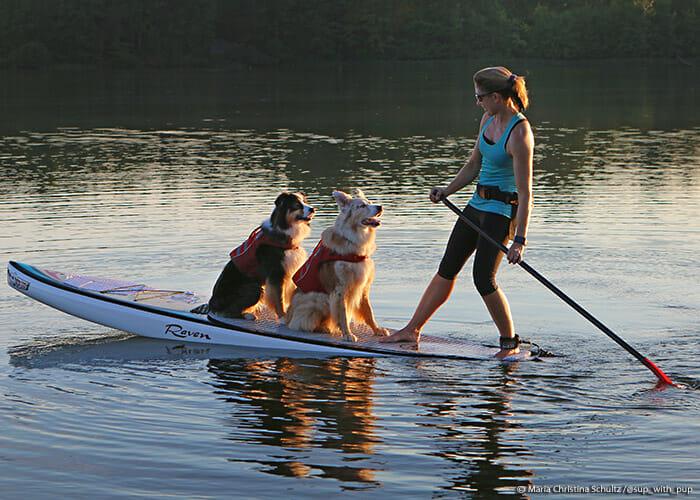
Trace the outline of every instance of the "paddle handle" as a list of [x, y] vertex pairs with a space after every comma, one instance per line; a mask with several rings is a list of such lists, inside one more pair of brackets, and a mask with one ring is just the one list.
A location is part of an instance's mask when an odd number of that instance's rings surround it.
[[[675, 385], [667, 375], [657, 366], [650, 360], [641, 354], [604, 324], [557, 287], [523, 260], [517, 263], [530, 274], [571, 307], [597, 327], [650, 370], [661, 382], [672, 385]], [[478, 232], [480, 236], [499, 248], [502, 252], [507, 254], [508, 248], [504, 245], [493, 238], [485, 232], [475, 223], [468, 218], [449, 200], [445, 197], [441, 201], [456, 214], [465, 223]]]

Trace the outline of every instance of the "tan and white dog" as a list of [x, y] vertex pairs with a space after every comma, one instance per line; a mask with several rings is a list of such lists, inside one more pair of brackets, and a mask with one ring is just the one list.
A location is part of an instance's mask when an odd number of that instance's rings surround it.
[[369, 299], [370, 288], [374, 278], [375, 268], [371, 257], [375, 250], [375, 230], [380, 224], [379, 218], [383, 209], [367, 200], [360, 189], [353, 191], [354, 197], [338, 190], [332, 193], [340, 210], [334, 225], [324, 230], [319, 243], [309, 258], [293, 277], [296, 288], [286, 316], [286, 323], [290, 328], [305, 331], [316, 331], [342, 335], [345, 340], [357, 341], [357, 337], [351, 332], [350, 323], [356, 319], [368, 325], [376, 335], [388, 335], [388, 330], [377, 325]]

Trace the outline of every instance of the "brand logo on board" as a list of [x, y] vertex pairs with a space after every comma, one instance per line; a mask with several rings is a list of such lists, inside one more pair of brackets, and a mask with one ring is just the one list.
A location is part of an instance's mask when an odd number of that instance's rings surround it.
[[193, 338], [211, 340], [210, 336], [205, 333], [197, 331], [183, 329], [182, 325], [174, 324], [168, 324], [165, 328], [165, 334], [173, 335], [178, 338]]
[[14, 288], [20, 291], [29, 291], [30, 283], [21, 279], [15, 275], [8, 269], [7, 274], [7, 281], [10, 287]]

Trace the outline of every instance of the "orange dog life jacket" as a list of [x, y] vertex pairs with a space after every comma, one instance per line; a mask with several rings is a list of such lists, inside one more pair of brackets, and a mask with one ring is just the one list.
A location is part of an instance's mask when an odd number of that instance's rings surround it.
[[304, 293], [315, 292], [327, 293], [322, 284], [320, 278], [320, 266], [325, 262], [335, 261], [360, 262], [366, 259], [366, 256], [353, 254], [339, 254], [324, 245], [321, 240], [317, 245], [311, 255], [303, 266], [293, 275], [293, 280], [297, 287]]
[[267, 245], [285, 249], [292, 249], [297, 247], [291, 244], [288, 239], [284, 241], [269, 235], [260, 226], [255, 229], [243, 243], [230, 252], [230, 258], [241, 272], [252, 278], [262, 279], [258, 273], [258, 262], [256, 256], [257, 252], [261, 246]]

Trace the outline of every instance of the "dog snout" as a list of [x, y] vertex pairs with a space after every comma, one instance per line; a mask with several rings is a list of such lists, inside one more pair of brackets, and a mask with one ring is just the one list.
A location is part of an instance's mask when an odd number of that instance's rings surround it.
[[375, 206], [377, 213], [377, 215], [381, 215], [383, 212], [383, 207], [381, 205], [377, 205]]
[[315, 208], [309, 205], [304, 204], [303, 216], [305, 220], [310, 221], [314, 218], [315, 214]]

